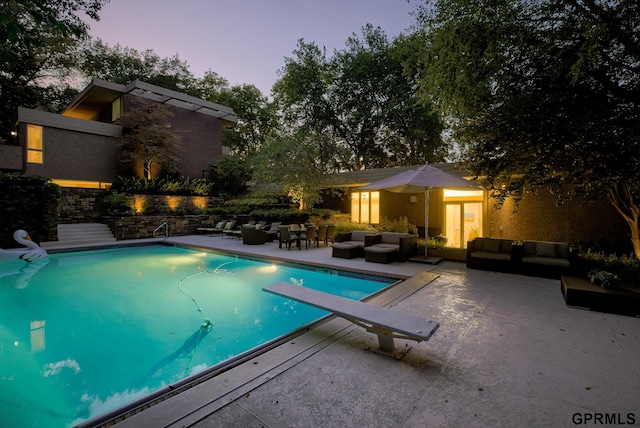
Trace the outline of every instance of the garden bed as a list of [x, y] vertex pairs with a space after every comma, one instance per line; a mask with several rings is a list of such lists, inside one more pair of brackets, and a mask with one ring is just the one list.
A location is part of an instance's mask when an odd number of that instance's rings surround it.
[[593, 284], [586, 278], [571, 276], [561, 276], [561, 288], [566, 304], [570, 306], [602, 312], [640, 317], [640, 287], [631, 283], [619, 282], [610, 288], [603, 288], [597, 285]]
[[[443, 248], [428, 248], [427, 253], [429, 257], [439, 257], [446, 260], [459, 261], [465, 262], [467, 254], [466, 249], [450, 248], [445, 247]], [[424, 254], [424, 247], [418, 251], [420, 254]]]

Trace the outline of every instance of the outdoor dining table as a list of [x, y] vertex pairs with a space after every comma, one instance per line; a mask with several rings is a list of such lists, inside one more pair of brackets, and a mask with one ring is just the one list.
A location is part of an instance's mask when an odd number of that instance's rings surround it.
[[307, 228], [296, 224], [289, 224], [289, 229], [292, 234], [296, 234], [297, 238], [295, 240], [299, 250], [300, 248], [301, 250], [301, 242], [306, 239], [306, 234]]

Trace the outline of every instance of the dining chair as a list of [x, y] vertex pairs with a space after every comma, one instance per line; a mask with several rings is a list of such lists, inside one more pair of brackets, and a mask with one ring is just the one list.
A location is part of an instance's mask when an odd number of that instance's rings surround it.
[[316, 243], [316, 237], [317, 227], [315, 226], [308, 226], [306, 230], [305, 236], [306, 248], [309, 248], [309, 244], [315, 245]]
[[279, 248], [282, 248], [282, 244], [285, 244], [289, 251], [294, 240], [298, 245], [298, 249], [301, 249], [300, 240], [300, 234], [296, 233], [290, 231], [289, 226], [285, 225], [281, 225], [279, 228], [280, 235], [279, 242]]
[[317, 230], [316, 233], [316, 247], [319, 247], [319, 244], [321, 240], [326, 248], [327, 244], [327, 225], [320, 225]]
[[327, 227], [326, 242], [326, 244], [327, 246], [330, 240], [332, 244], [333, 243], [335, 242], [335, 225], [331, 224], [328, 224]]

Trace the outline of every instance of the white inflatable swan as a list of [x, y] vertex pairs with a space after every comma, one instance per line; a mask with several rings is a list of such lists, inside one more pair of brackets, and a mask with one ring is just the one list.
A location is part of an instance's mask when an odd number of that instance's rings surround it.
[[27, 232], [23, 230], [16, 230], [13, 236], [15, 241], [27, 247], [28, 248], [6, 249], [0, 249], [0, 260], [22, 260], [29, 263], [38, 260], [48, 258], [48, 254], [45, 249], [42, 248], [37, 244], [31, 240]]

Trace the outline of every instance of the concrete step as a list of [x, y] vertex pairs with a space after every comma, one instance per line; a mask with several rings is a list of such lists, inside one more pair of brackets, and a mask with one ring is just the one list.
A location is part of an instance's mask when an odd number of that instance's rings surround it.
[[98, 223], [79, 223], [75, 224], [58, 224], [58, 240], [39, 243], [44, 248], [50, 248], [55, 246], [66, 245], [72, 246], [86, 244], [105, 242], [114, 242], [117, 240], [107, 225]]

